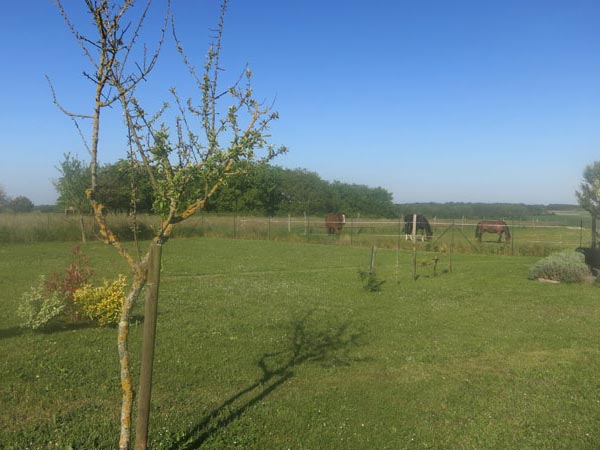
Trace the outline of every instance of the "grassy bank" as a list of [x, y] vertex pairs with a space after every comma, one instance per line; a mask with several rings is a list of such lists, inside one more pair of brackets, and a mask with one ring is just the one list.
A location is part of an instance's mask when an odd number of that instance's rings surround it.
[[[548, 285], [527, 280], [527, 269], [537, 258], [453, 254], [451, 274], [446, 256], [439, 264], [438, 276], [433, 276], [428, 254], [420, 255], [418, 281], [412, 279], [411, 253], [379, 249], [376, 259], [377, 276], [385, 281], [379, 294], [365, 291], [356, 273], [369, 267], [370, 248], [202, 238], [173, 240], [165, 247], [159, 311], [157, 356], [150, 437], [153, 449], [368, 449], [597, 449], [600, 445], [600, 371], [598, 289], [592, 285]], [[115, 329], [65, 327], [41, 334], [20, 330], [14, 310], [21, 294], [42, 273], [62, 269], [69, 261], [71, 244], [2, 245], [0, 263], [0, 424], [0, 449], [115, 448], [118, 434], [119, 389]], [[126, 270], [110, 249], [94, 243], [83, 246], [98, 276], [111, 277]], [[132, 351], [137, 357], [141, 326], [133, 327]]]

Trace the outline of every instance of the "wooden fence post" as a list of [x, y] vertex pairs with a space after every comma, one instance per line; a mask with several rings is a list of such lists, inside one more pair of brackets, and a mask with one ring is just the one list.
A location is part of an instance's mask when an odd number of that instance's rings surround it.
[[137, 410], [135, 446], [135, 450], [146, 450], [147, 446], [149, 424], [153, 366], [156, 335], [157, 310], [161, 263], [162, 244], [152, 241], [150, 248], [148, 275], [146, 289], [143, 334], [142, 350]]
[[305, 236], [308, 236], [308, 217], [306, 211], [304, 213], [304, 232]]
[[454, 250], [455, 242], [455, 235], [454, 237], [455, 231], [455, 223], [453, 218], [452, 230], [451, 239], [450, 255], [449, 268], [449, 272], [452, 273], [453, 269], [453, 262], [452, 258]]
[[417, 278], [417, 259], [416, 238], [416, 231], [417, 215], [413, 213], [413, 226], [412, 230], [413, 248], [413, 279], [416, 280]]
[[372, 248], [371, 257], [370, 268], [370, 272], [369, 272], [371, 275], [374, 274], [375, 270], [375, 260], [376, 248], [374, 245]]
[[[515, 228], [514, 224], [515, 222], [513, 219], [512, 224], [512, 230], [513, 230], [511, 234], [511, 256], [514, 256], [514, 234]], [[535, 226], [534, 227], [535, 229]]]
[[398, 223], [398, 233], [396, 251], [396, 279], [397, 283], [399, 283], [400, 261], [399, 255], [400, 245], [402, 230], [402, 219], [400, 216]]

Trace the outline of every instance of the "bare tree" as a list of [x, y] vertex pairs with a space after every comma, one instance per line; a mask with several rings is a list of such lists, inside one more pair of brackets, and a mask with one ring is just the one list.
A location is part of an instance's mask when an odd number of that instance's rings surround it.
[[[84, 0], [93, 19], [97, 36], [89, 37], [79, 33], [64, 9], [61, 0], [57, 1], [60, 12], [93, 66], [93, 74], [85, 74], [94, 83], [93, 112], [89, 114], [72, 113], [61, 105], [51, 84], [54, 101], [63, 112], [73, 120], [90, 153], [91, 186], [87, 194], [102, 236], [106, 243], [113, 246], [128, 263], [132, 273], [132, 283], [122, 309], [118, 330], [118, 346], [122, 395], [120, 449], [130, 449], [133, 395], [129, 349], [129, 325], [133, 306], [147, 283], [146, 306], [157, 302], [161, 249], [171, 236], [176, 225], [202, 209], [208, 200], [229, 177], [239, 174], [242, 161], [268, 161], [287, 149], [274, 147], [267, 142], [269, 123], [277, 118], [272, 106], [256, 101], [250, 83], [252, 73], [246, 68], [238, 80], [226, 89], [220, 90], [219, 75], [222, 69], [219, 64], [227, 0], [222, 3], [219, 25], [208, 53], [201, 77], [186, 55], [172, 25], [176, 45], [185, 65], [196, 82], [201, 98], [197, 105], [192, 99], [182, 101], [174, 88], [170, 89], [176, 106], [173, 116], [173, 134], [164, 123], [167, 106], [149, 117], [136, 96], [136, 88], [154, 68], [163, 43], [169, 10], [168, 6], [157, 49], [149, 60], [133, 64], [134, 70], [126, 72], [150, 4], [150, 0], [139, 15], [135, 28], [125, 23], [126, 14], [134, 7], [134, 1], [128, 0], [121, 3], [105, 0]], [[121, 105], [131, 146], [130, 157], [136, 159], [145, 167], [154, 192], [155, 210], [162, 215], [162, 223], [148, 250], [141, 258], [132, 256], [111, 230], [104, 216], [105, 207], [97, 200], [97, 175], [101, 111], [117, 103]], [[136, 433], [136, 448], [146, 448], [147, 424], [146, 429]], [[92, 120], [91, 138], [87, 141], [80, 125], [81, 120]], [[150, 379], [144, 383], [151, 384], [151, 360], [150, 356]], [[140, 390], [150, 388], [140, 385]], [[152, 323], [147, 316], [145, 322]]]

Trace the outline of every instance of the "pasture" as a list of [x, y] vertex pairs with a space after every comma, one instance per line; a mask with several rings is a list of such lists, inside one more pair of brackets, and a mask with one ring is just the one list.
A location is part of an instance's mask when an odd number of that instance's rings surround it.
[[[234, 239], [250, 239], [331, 244], [353, 246], [412, 249], [412, 242], [405, 240], [404, 222], [400, 220], [348, 217], [340, 234], [328, 234], [323, 217], [312, 216], [300, 217], [264, 217], [208, 214], [204, 213], [190, 218], [178, 226], [175, 232], [176, 237], [216, 237]], [[511, 243], [499, 242], [496, 234], [483, 234], [481, 243], [475, 238], [476, 220], [458, 220], [428, 217], [434, 231], [431, 241], [418, 244], [418, 249], [428, 251], [450, 251], [462, 253], [497, 254], [516, 256], [546, 256], [558, 250], [589, 245], [590, 235], [589, 216], [562, 215], [556, 214], [527, 219], [507, 221], [512, 237]], [[78, 241], [81, 237], [79, 218], [73, 215], [32, 213], [28, 214], [0, 214], [0, 243], [27, 243], [57, 241]], [[124, 214], [110, 214], [107, 219], [114, 232], [124, 240], [133, 240], [131, 217]], [[142, 214], [137, 217], [138, 239], [150, 238], [161, 223], [157, 216]], [[83, 221], [87, 240], [96, 240], [98, 235], [92, 216], [84, 216]]]
[[[381, 248], [377, 252], [376, 275], [385, 282], [380, 293], [365, 291], [357, 274], [370, 266], [370, 248], [344, 245], [313, 245], [291, 242], [205, 238], [175, 238], [165, 246], [161, 283], [150, 439], [153, 449], [515, 449], [596, 449], [600, 447], [600, 304], [596, 285], [551, 285], [527, 280], [528, 268], [540, 258], [482, 254], [453, 254], [453, 273], [445, 272], [449, 256], [442, 257], [435, 277], [430, 266], [419, 266], [420, 278], [412, 280], [412, 252]], [[81, 326], [65, 326], [39, 334], [20, 329], [15, 311], [22, 293], [42, 274], [63, 270], [70, 260], [71, 243], [4, 244], [0, 251], [0, 449], [106, 449], [116, 447], [120, 400], [115, 330]], [[113, 250], [95, 242], [82, 247], [99, 279], [128, 272]], [[142, 307], [138, 304], [131, 346], [135, 358], [139, 355]], [[419, 252], [420, 264], [429, 261], [434, 254]]]

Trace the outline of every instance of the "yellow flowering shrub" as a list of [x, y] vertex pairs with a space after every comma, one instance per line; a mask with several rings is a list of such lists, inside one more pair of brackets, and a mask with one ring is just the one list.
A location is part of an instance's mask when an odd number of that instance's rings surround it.
[[105, 326], [118, 323], [125, 298], [125, 291], [126, 279], [124, 275], [119, 275], [115, 281], [111, 282], [105, 281], [103, 286], [95, 287], [89, 284], [85, 284], [82, 288], [76, 290], [73, 295], [73, 300], [75, 305], [82, 310], [84, 315], [90, 320], [98, 322], [100, 326]]

